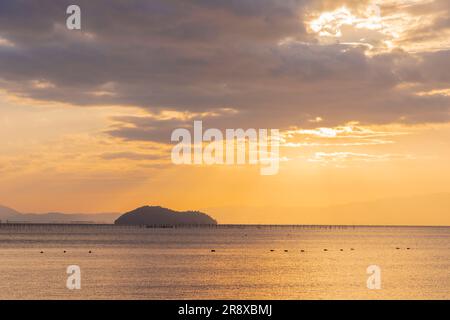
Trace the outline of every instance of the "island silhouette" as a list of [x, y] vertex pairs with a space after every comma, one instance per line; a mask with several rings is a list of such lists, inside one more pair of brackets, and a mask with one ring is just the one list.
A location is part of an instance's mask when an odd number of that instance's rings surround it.
[[188, 211], [180, 212], [158, 206], [143, 206], [132, 211], [125, 213], [113, 222], [117, 225], [135, 225], [158, 226], [167, 226], [190, 225], [217, 225], [217, 221], [208, 215], [198, 211]]

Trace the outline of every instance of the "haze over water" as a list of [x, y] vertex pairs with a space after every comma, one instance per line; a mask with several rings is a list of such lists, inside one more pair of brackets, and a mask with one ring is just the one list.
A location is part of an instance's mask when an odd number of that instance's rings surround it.
[[[206, 228], [152, 229], [133, 227], [99, 226], [28, 226], [16, 228], [3, 225], [0, 229], [0, 299], [251, 299], [450, 299], [450, 228], [438, 227], [260, 227], [255, 226]], [[365, 271], [369, 265], [377, 265], [381, 268], [382, 290], [368, 290], [366, 283], [368, 276]], [[81, 290], [68, 290], [66, 268], [70, 265], [79, 265], [81, 269]]]

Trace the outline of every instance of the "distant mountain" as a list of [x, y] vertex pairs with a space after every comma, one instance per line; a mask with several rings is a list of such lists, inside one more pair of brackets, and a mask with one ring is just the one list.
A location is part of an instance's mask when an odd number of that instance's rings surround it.
[[47, 213], [45, 214], [22, 214], [17, 218], [21, 220], [20, 221], [32, 223], [87, 223], [108, 224], [112, 224], [114, 221], [121, 214], [117, 213], [109, 213], [87, 214], [76, 214], [54, 213]]
[[205, 213], [193, 211], [179, 212], [158, 206], [145, 206], [121, 215], [115, 222], [116, 225], [149, 225], [160, 226], [189, 225], [216, 225], [217, 221], [212, 218]]
[[364, 202], [359, 202], [330, 207], [326, 211], [332, 224], [341, 221], [351, 224], [394, 225], [431, 225], [436, 226], [441, 225], [450, 226], [450, 193], [440, 193], [438, 194], [433, 194], [394, 198], [390, 198]]
[[87, 214], [75, 214], [53, 213], [34, 214], [32, 213], [21, 213], [13, 209], [4, 206], [0, 206], [0, 218], [1, 222], [12, 222], [35, 223], [103, 223], [108, 224], [113, 223], [116, 218], [121, 215], [118, 213], [109, 213]]
[[224, 224], [322, 224], [375, 225], [423, 225], [450, 226], [450, 193], [438, 193], [404, 197], [397, 197], [323, 207], [267, 206], [236, 206], [209, 208], [205, 209], [216, 217]]
[[[450, 192], [406, 197], [391, 198], [337, 205], [325, 207], [250, 206], [237, 206], [210, 208], [204, 210], [212, 214], [224, 224], [330, 224], [367, 225], [442, 225], [450, 226]], [[8, 207], [0, 206], [0, 222], [55, 223], [112, 223], [124, 225], [167, 225], [190, 224], [218, 224], [215, 220], [205, 213], [189, 211], [185, 212], [179, 212], [160, 207], [143, 207], [122, 215], [118, 213], [78, 214], [49, 213], [45, 214], [24, 214]]]
[[20, 214], [19, 212], [13, 209], [7, 207], [1, 206], [0, 207], [0, 220], [5, 220], [19, 216]]

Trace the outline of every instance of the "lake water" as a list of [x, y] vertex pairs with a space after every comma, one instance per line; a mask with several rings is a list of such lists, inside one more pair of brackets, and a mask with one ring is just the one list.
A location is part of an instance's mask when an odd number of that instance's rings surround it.
[[[0, 299], [253, 299], [450, 299], [450, 228], [416, 227], [252, 227], [185, 228], [173, 229], [151, 229], [135, 227], [95, 226], [26, 226], [16, 227], [2, 225], [0, 229]], [[81, 290], [66, 289], [66, 267], [77, 264], [81, 269]], [[366, 271], [369, 264], [381, 267], [381, 290], [369, 290], [366, 283], [369, 276]]]

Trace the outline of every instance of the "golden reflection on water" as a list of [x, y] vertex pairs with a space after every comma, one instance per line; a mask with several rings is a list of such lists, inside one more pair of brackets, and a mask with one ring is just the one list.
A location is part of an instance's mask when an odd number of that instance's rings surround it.
[[[55, 227], [45, 229], [29, 227], [20, 231], [0, 228], [0, 299], [260, 299], [450, 299], [450, 228], [397, 228], [393, 227], [321, 228], [271, 228], [157, 229], [81, 226]], [[74, 264], [80, 266], [82, 273], [82, 290], [67, 290], [66, 285], [66, 267]], [[368, 276], [365, 271], [369, 265], [379, 265], [382, 273], [382, 290], [368, 290], [366, 283]]]

